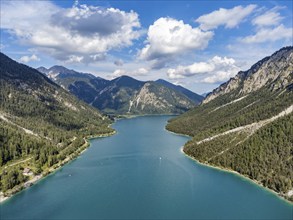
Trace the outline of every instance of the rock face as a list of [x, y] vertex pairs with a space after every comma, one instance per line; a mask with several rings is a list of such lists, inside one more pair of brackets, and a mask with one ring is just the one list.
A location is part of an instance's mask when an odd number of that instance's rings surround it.
[[134, 98], [130, 100], [128, 113], [135, 113], [145, 112], [149, 114], [155, 114], [166, 113], [170, 114], [175, 113], [180, 113], [186, 111], [191, 108], [194, 107], [194, 103], [190, 100], [186, 98], [183, 94], [154, 82], [146, 82], [143, 86], [134, 97]]
[[235, 98], [242, 96], [257, 90], [269, 84], [272, 90], [276, 90], [284, 88], [288, 86], [293, 76], [293, 47], [284, 47], [270, 56], [263, 59], [252, 66], [249, 70], [245, 71], [240, 71], [236, 76], [220, 86], [207, 96], [203, 101], [203, 103], [207, 103], [219, 96], [225, 94], [235, 91]]
[[42, 67], [38, 68], [39, 71], [47, 75], [55, 82], [63, 87], [82, 100], [108, 114], [172, 114], [183, 113], [201, 102], [203, 97], [180, 86], [177, 86], [163, 80], [143, 82], [127, 76], [122, 76], [112, 80], [106, 80], [89, 74], [79, 73], [73, 70], [69, 70], [64, 67], [59, 66], [55, 66], [48, 69]]

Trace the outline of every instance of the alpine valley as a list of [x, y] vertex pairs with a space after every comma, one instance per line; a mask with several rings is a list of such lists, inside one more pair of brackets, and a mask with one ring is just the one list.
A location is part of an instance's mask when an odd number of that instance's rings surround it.
[[87, 137], [106, 136], [114, 133], [113, 129], [109, 127], [113, 121], [104, 113], [117, 115], [122, 114], [178, 114], [186, 111], [199, 103], [204, 98], [180, 86], [175, 85], [163, 80], [145, 82], [139, 81], [127, 76], [122, 76], [112, 80], [107, 80], [88, 74], [69, 70], [61, 66], [55, 66], [49, 69], [42, 67], [37, 70], [22, 64], [18, 63], [1, 53], [0, 82], [0, 167], [1, 176], [0, 183], [1, 197], [9, 196], [20, 190], [29, 186], [41, 178], [80, 154], [88, 145]]
[[208, 95], [199, 106], [176, 118], [170, 120], [167, 129], [174, 132], [188, 135], [194, 137], [184, 147], [184, 152], [191, 157], [202, 163], [237, 172], [276, 192], [290, 200], [293, 201], [293, 90], [293, 47], [289, 46], [281, 49], [270, 56], [266, 57], [255, 64], [248, 71], [241, 71], [233, 78], [221, 85]]
[[128, 76], [121, 76], [112, 80], [108, 80], [88, 74], [74, 71], [61, 66], [54, 66], [48, 69], [39, 66], [38, 70], [46, 75], [55, 82], [82, 100], [105, 113], [113, 115], [130, 115], [153, 114], [180, 114], [198, 105], [203, 99], [203, 97], [195, 93], [180, 86], [174, 85], [164, 80], [142, 82]]
[[238, 219], [293, 220], [293, 6], [292, 1], [211, 1], [181, 1], [139, 0], [125, 1], [56, 0], [0, 1], [0, 220], [115, 219]]

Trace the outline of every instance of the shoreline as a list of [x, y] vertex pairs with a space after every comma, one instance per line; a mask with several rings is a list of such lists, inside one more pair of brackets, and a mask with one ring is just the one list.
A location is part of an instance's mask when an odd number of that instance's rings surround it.
[[[175, 135], [180, 136], [189, 137], [187, 138], [192, 139], [192, 137], [186, 134], [181, 133], [177, 133], [169, 130], [167, 129], [165, 128], [167, 127], [164, 128], [165, 130], [166, 131], [170, 133]], [[183, 147], [184, 147], [183, 145], [182, 149], [183, 151]]]
[[[287, 204], [292, 205], [293, 205], [293, 201], [288, 200], [284, 195], [273, 190], [269, 188], [264, 186], [256, 180], [250, 178], [234, 170], [223, 167], [220, 167], [212, 165], [208, 163], [203, 163], [199, 161], [195, 158], [185, 153], [183, 149], [184, 149], [184, 145], [180, 148], [180, 152], [185, 156], [194, 161], [200, 165], [208, 167], [214, 169], [224, 172], [237, 175], [239, 177], [243, 178], [248, 181], [255, 184], [259, 187], [261, 187], [267, 191], [275, 195], [279, 198], [287, 203]], [[191, 139], [192, 139], [192, 137], [188, 135], [179, 133], [176, 133], [165, 128], [165, 130], [173, 134], [181, 136], [188, 137]]]
[[264, 186], [256, 180], [250, 178], [234, 170], [222, 167], [215, 166], [208, 163], [204, 163], [199, 161], [195, 158], [185, 153], [183, 149], [184, 147], [183, 145], [180, 149], [180, 152], [185, 156], [199, 164], [199, 165], [207, 167], [218, 170], [219, 171], [226, 172], [232, 174], [234, 174], [258, 186], [258, 187], [262, 187], [265, 190], [273, 194], [288, 204], [292, 206], [293, 206], [293, 202], [287, 199], [281, 194], [269, 188]]
[[[34, 176], [33, 179], [27, 181], [23, 183], [18, 186], [16, 186], [14, 190], [12, 189], [11, 193], [9, 196], [5, 196], [3, 192], [0, 192], [0, 204], [2, 204], [6, 201], [13, 197], [13, 196], [34, 185], [48, 176], [54, 173], [68, 163], [71, 162], [76, 159], [88, 149], [90, 145], [90, 140], [100, 138], [113, 136], [112, 135], [116, 134], [116, 132], [114, 129], [113, 131], [108, 133], [96, 135], [92, 135], [84, 137], [85, 143], [82, 145], [73, 153], [67, 156], [64, 160], [60, 161], [56, 164], [49, 168], [49, 170], [42, 173]], [[75, 152], [78, 154], [74, 156]]]
[[130, 119], [140, 117], [156, 116], [160, 117], [158, 116], [178, 116], [181, 114], [136, 114], [132, 115], [113, 115], [115, 121], [117, 121], [125, 119]]

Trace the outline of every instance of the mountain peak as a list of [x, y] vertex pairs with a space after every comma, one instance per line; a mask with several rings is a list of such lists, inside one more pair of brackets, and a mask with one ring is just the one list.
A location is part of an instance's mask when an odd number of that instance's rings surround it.
[[94, 75], [86, 73], [78, 72], [72, 69], [69, 69], [63, 66], [57, 65], [55, 65], [47, 69], [45, 67], [41, 67], [37, 68], [38, 71], [44, 74], [45, 74], [51, 79], [55, 81], [61, 78], [72, 78], [76, 77], [79, 78], [87, 78], [92, 79], [96, 78]]
[[123, 75], [121, 76], [120, 76], [116, 78], [115, 77], [112, 81], [126, 80], [134, 80], [139, 81], [135, 79], [134, 78], [127, 75]]
[[116, 78], [112, 80], [116, 85], [121, 86], [129, 87], [133, 88], [137, 88], [143, 85], [144, 83], [144, 82], [137, 80], [131, 77], [126, 75], [122, 75], [122, 76]]
[[50, 73], [55, 73], [55, 74], [57, 73], [62, 74], [60, 73], [72, 74], [77, 73], [76, 71], [72, 70], [69, 69], [63, 66], [59, 65], [55, 65], [50, 68], [49, 69]]

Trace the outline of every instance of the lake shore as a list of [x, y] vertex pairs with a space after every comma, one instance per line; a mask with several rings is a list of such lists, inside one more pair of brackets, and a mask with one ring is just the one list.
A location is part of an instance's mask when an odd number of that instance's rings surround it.
[[132, 115], [113, 115], [114, 119], [115, 117], [115, 121], [116, 121], [124, 119], [128, 119], [140, 117], [156, 116], [160, 117], [158, 116], [177, 116], [181, 114], [136, 114], [138, 115], [134, 114]]
[[184, 152], [184, 146], [182, 146], [180, 150], [182, 154], [183, 154], [190, 159], [203, 166], [205, 166], [214, 169], [234, 174], [244, 179], [257, 185], [258, 186], [263, 188], [269, 192], [275, 195], [276, 195], [287, 203], [291, 205], [293, 205], [293, 202], [287, 199], [284, 195], [273, 190], [267, 187], [266, 187], [258, 181], [250, 178], [234, 170], [223, 167], [220, 167], [212, 165], [208, 163], [204, 163], [199, 161], [195, 158], [194, 157], [189, 155]]
[[83, 138], [85, 142], [83, 145], [78, 148], [75, 152], [70, 155], [67, 156], [64, 160], [60, 161], [56, 164], [55, 164], [46, 171], [40, 174], [36, 175], [31, 179], [15, 187], [11, 190], [9, 191], [8, 195], [6, 195], [2, 192], [0, 192], [0, 203], [2, 203], [13, 197], [15, 195], [23, 190], [28, 188], [35, 184], [39, 181], [43, 179], [50, 174], [54, 173], [55, 172], [69, 162], [74, 160], [75, 159], [87, 150], [90, 145], [90, 144], [89, 140], [99, 138], [112, 136], [113, 135], [117, 133], [114, 129], [113, 131], [108, 133], [95, 135], [87, 136]]
[[[184, 146], [182, 146], [180, 150], [184, 155], [198, 163], [198, 164], [222, 171], [232, 173], [237, 175], [261, 187], [262, 187], [271, 193], [272, 193], [277, 196], [291, 205], [293, 205], [293, 202], [288, 199], [287, 195], [290, 196], [290, 194], [293, 194], [293, 190], [291, 190], [286, 194], [280, 193], [273, 190], [263, 185], [263, 184], [256, 180], [242, 174], [234, 170], [223, 167], [220, 167], [212, 165], [208, 163], [201, 162], [192, 156], [185, 153], [184, 150]], [[179, 133], [174, 132], [169, 130], [165, 128], [165, 130], [171, 133], [176, 135], [183, 136], [187, 137], [192, 138], [191, 136], [185, 134]]]

